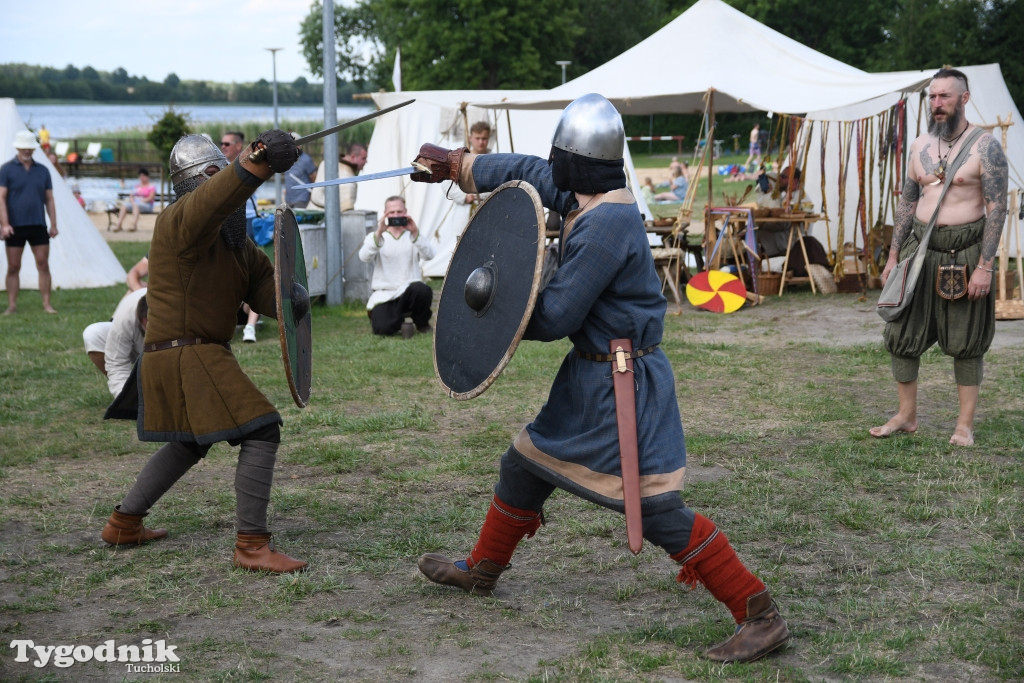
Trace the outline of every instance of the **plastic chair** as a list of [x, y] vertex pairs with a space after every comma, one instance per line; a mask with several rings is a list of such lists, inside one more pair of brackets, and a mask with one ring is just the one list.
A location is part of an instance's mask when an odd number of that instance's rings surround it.
[[98, 142], [90, 142], [87, 147], [82, 159], [83, 162], [97, 162], [102, 149], [102, 143]]

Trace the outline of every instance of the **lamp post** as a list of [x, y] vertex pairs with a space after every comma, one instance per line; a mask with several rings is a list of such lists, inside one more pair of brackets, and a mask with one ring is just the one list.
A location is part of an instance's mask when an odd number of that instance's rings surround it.
[[[273, 120], [275, 129], [279, 129], [278, 110], [278, 98], [276, 72], [276, 52], [283, 48], [264, 48], [272, 53], [273, 76], [273, 82], [272, 86], [273, 90]], [[275, 201], [275, 206], [282, 203], [280, 174], [274, 174]]]
[[561, 67], [562, 84], [565, 84], [566, 80], [566, 67], [572, 63], [571, 61], [561, 60], [554, 62]]

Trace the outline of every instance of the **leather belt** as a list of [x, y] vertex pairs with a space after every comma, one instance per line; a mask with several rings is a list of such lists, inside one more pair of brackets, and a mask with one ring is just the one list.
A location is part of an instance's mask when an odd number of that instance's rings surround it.
[[218, 344], [230, 350], [230, 344], [226, 342], [222, 342], [198, 337], [185, 337], [179, 339], [146, 344], [143, 348], [144, 352], [152, 352], [186, 346], [208, 344]]
[[[617, 360], [617, 355], [613, 354], [596, 354], [582, 351], [575, 348], [575, 353], [580, 357], [586, 360], [601, 362], [611, 362]], [[639, 358], [650, 353], [657, 349], [659, 345], [655, 344], [647, 348], [635, 351], [625, 351], [625, 359]], [[620, 342], [623, 340], [615, 340]], [[632, 344], [627, 341], [630, 346]]]
[[641, 353], [633, 352], [630, 339], [610, 340], [610, 349], [612, 353], [607, 356], [611, 360], [619, 443], [625, 517], [627, 529], [627, 540], [629, 548], [634, 554], [639, 554], [643, 544], [642, 518], [639, 474], [635, 387], [632, 358], [649, 353], [654, 347], [645, 350]]

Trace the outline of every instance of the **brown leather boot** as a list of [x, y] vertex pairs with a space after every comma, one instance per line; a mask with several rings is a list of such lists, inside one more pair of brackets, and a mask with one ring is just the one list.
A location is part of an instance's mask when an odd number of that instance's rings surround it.
[[147, 515], [130, 515], [119, 512], [120, 506], [117, 506], [101, 532], [101, 539], [111, 545], [140, 545], [149, 541], [166, 537], [168, 532], [164, 529], [145, 529], [142, 519]]
[[728, 640], [708, 650], [705, 654], [710, 659], [721, 662], [746, 662], [755, 661], [785, 644], [790, 638], [788, 627], [771, 598], [769, 591], [765, 590], [747, 598], [747, 616]]
[[496, 585], [498, 579], [505, 568], [485, 559], [477, 563], [469, 571], [464, 571], [456, 566], [453, 560], [436, 553], [429, 553], [419, 557], [418, 566], [421, 572], [429, 579], [435, 583], [457, 587], [469, 593], [487, 597], [491, 596]]
[[307, 562], [295, 559], [274, 549], [272, 543], [272, 535], [268, 533], [260, 534], [251, 534], [238, 532], [233, 561], [233, 566], [239, 568], [251, 571], [263, 571], [275, 573], [292, 573], [303, 569], [307, 566]]

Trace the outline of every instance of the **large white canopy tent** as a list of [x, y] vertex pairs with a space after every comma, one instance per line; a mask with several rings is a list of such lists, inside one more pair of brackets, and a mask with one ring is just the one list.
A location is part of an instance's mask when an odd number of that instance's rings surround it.
[[[58, 236], [50, 241], [49, 264], [53, 289], [71, 289], [109, 286], [125, 282], [126, 272], [83, 208], [78, 203], [68, 185], [48, 160], [40, 148], [33, 153], [33, 160], [50, 170], [58, 224]], [[15, 157], [14, 138], [17, 132], [29, 130], [18, 114], [14, 99], [0, 97], [0, 164]], [[20, 288], [25, 289], [38, 289], [38, 274], [30, 247], [25, 247], [20, 274]], [[0, 271], [6, 273], [7, 265], [5, 250], [0, 250]], [[6, 287], [5, 283], [0, 280], [0, 290]]]

